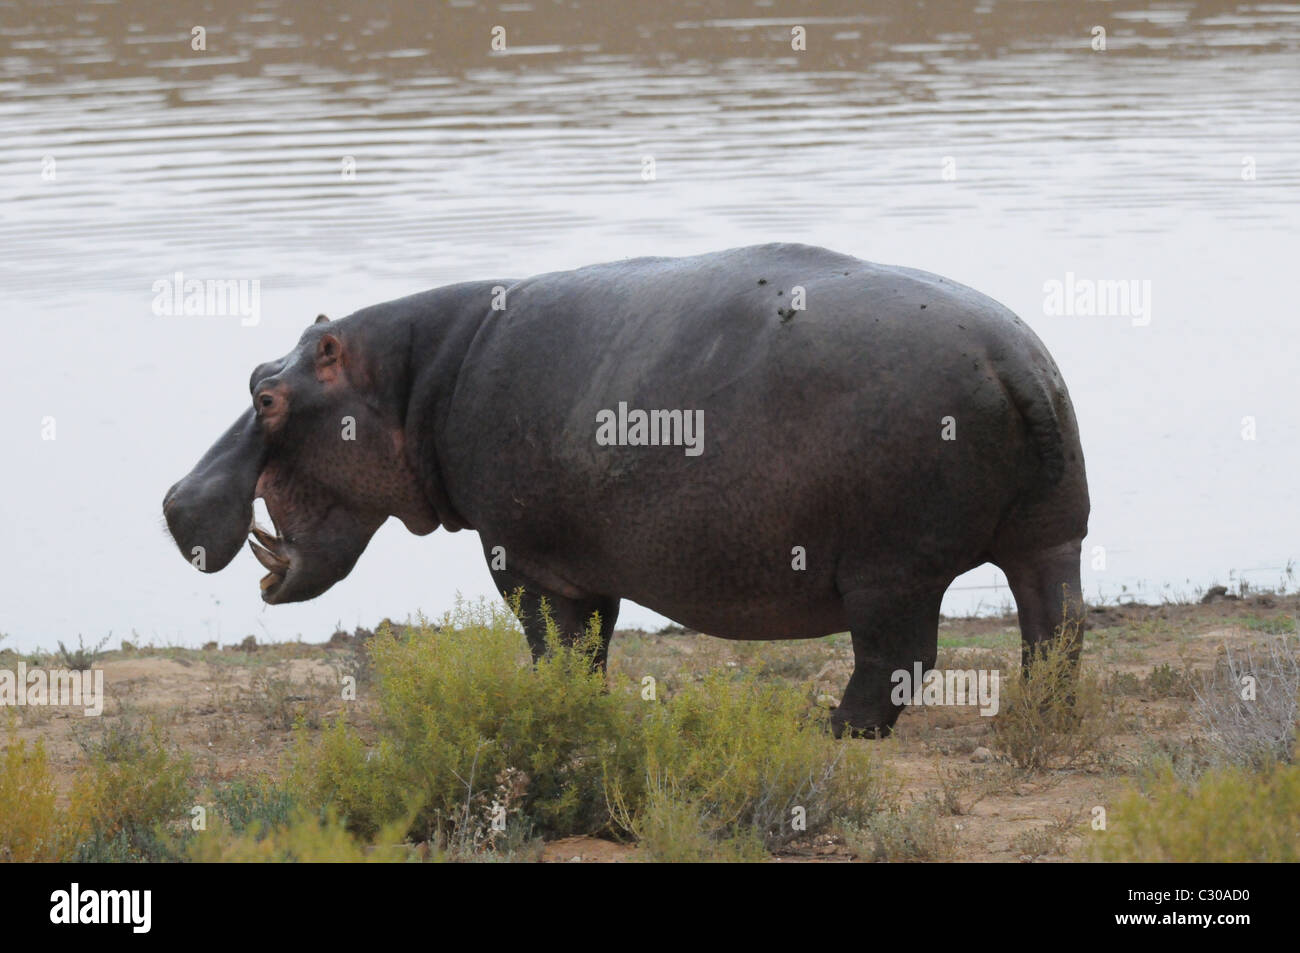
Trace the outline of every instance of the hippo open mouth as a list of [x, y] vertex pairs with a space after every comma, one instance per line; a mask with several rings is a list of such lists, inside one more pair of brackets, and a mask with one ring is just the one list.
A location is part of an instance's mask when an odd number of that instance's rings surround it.
[[[233, 560], [246, 540], [253, 555], [267, 571], [259, 583], [263, 600], [270, 605], [314, 599], [349, 574], [380, 525], [392, 514], [419, 531], [430, 532], [437, 525], [403, 455], [400, 420], [395, 411], [382, 413], [353, 386], [346, 368], [359, 377], [368, 374], [338, 335], [328, 332], [323, 319], [305, 333], [297, 348], [283, 359], [258, 366], [250, 380], [252, 404], [188, 475], [168, 490], [163, 507], [169, 529], [185, 557], [203, 572], [218, 572]], [[256, 499], [264, 500], [271, 528], [260, 526], [252, 514]]]

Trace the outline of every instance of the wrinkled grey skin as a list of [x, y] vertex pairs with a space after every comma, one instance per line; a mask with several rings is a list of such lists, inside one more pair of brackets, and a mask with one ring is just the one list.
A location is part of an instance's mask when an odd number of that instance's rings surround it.
[[[529, 278], [454, 285], [368, 308], [338, 322], [318, 321], [286, 358], [257, 367], [249, 384], [253, 405], [164, 500], [168, 525], [187, 560], [202, 546], [208, 572], [228, 565], [248, 533], [253, 498], [263, 497], [280, 534], [258, 530], [267, 603], [312, 599], [347, 574], [382, 521], [396, 515], [413, 531], [476, 529], [490, 562], [497, 546], [506, 564], [491, 571], [503, 595], [523, 589], [521, 617], [535, 653], [544, 648], [539, 603], [545, 597], [563, 633], [574, 635], [598, 612], [606, 648], [623, 597], [704, 633], [732, 639], [811, 638], [848, 629], [856, 667], [832, 722], [837, 733], [887, 734], [901, 710], [890, 700], [891, 672], [935, 662], [940, 599], [955, 576], [988, 561], [1005, 570], [1017, 603], [1025, 651], [1059, 635], [1062, 618], [1081, 619], [1079, 558], [1090, 506], [1075, 415], [1058, 369], [1035, 334], [1009, 310], [971, 289], [921, 271], [876, 265], [807, 245], [774, 244], [677, 259], [637, 259]], [[682, 446], [602, 446], [596, 441], [598, 413], [630, 409], [704, 411], [702, 454], [688, 455]], [[355, 420], [355, 440], [341, 439], [345, 416]], [[507, 288], [504, 311], [491, 308], [497, 287]], [[795, 285], [805, 289], [803, 310], [791, 310]]]

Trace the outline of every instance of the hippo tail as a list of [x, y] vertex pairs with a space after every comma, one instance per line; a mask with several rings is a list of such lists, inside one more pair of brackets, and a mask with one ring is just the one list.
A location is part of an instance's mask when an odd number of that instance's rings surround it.
[[1065, 473], [1068, 434], [1075, 432], [1072, 410], [1058, 371], [1055, 375], [1057, 386], [1052, 386], [1032, 369], [1019, 369], [1013, 372], [999, 374], [1000, 378], [1013, 406], [1024, 422], [1031, 446], [1038, 457], [1049, 486], [1058, 483]]

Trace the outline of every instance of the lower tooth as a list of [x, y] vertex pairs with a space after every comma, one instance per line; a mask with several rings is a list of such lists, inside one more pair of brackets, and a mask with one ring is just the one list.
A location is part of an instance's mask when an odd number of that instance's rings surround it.
[[260, 580], [260, 587], [262, 591], [266, 591], [274, 585], [281, 581], [284, 578], [274, 573], [269, 573]]

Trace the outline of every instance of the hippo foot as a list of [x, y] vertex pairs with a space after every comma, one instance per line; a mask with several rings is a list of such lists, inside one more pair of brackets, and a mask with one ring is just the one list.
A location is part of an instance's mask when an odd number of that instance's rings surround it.
[[847, 735], [851, 738], [862, 738], [876, 740], [889, 737], [892, 732], [892, 720], [888, 721], [865, 715], [856, 716], [841, 706], [831, 713], [831, 727], [834, 737], [838, 739]]

